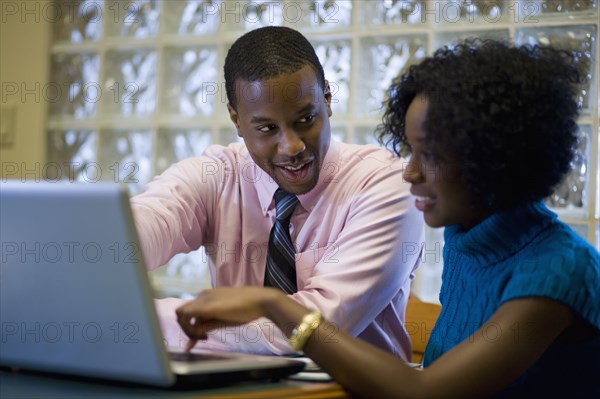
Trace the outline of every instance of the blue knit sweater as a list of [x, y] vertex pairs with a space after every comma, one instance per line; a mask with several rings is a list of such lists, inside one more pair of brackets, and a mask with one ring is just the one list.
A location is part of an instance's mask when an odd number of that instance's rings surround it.
[[[444, 266], [440, 296], [442, 310], [431, 336], [424, 358], [424, 366], [429, 365], [443, 354], [473, 334], [504, 302], [521, 297], [547, 297], [567, 305], [584, 320], [594, 327], [594, 336], [581, 342], [567, 343], [557, 340], [528, 371], [497, 397], [575, 397], [600, 397], [600, 255], [595, 249], [563, 223], [557, 220], [555, 215], [540, 202], [493, 215], [466, 232], [459, 226], [450, 226], [445, 229]], [[494, 331], [486, 332], [491, 340], [498, 334], [515, 333], [515, 331]]]

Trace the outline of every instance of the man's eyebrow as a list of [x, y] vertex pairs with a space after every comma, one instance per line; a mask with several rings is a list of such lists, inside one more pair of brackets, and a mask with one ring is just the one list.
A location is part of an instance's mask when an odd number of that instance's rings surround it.
[[[257, 124], [263, 123], [267, 123], [272, 121], [271, 118], [257, 115], [256, 115], [251, 118], [250, 123]], [[315, 104], [311, 103], [309, 103], [300, 109], [295, 113], [298, 115], [302, 115], [315, 110], [316, 108]]]
[[304, 114], [308, 112], [314, 111], [316, 108], [315, 104], [311, 103], [309, 103], [300, 109], [297, 113], [298, 114]]
[[257, 116], [253, 116], [250, 121], [250, 123], [261, 123], [270, 122], [271, 120], [271, 119], [267, 117]]

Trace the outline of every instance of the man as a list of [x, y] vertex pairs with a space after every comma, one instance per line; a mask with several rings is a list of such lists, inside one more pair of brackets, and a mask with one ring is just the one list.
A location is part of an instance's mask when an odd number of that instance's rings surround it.
[[[404, 359], [410, 359], [410, 343], [403, 324], [410, 279], [420, 259], [423, 225], [410, 197], [408, 186], [402, 179], [400, 161], [385, 149], [332, 142], [329, 122], [331, 93], [320, 63], [310, 43], [299, 32], [283, 27], [266, 27], [249, 32], [235, 42], [227, 55], [224, 69], [230, 117], [244, 143], [209, 147], [202, 156], [188, 159], [174, 165], [149, 184], [146, 191], [131, 200], [142, 247], [150, 269], [165, 263], [177, 253], [192, 251], [204, 245], [209, 258], [212, 286], [268, 285], [280, 288], [301, 304], [320, 311], [338, 327]], [[290, 353], [291, 349], [284, 335], [269, 321], [261, 319], [242, 327], [224, 328], [212, 333], [199, 347], [269, 354]], [[188, 341], [176, 322], [175, 310], [183, 301], [173, 298], [156, 301], [166, 339], [171, 346], [183, 346]]]

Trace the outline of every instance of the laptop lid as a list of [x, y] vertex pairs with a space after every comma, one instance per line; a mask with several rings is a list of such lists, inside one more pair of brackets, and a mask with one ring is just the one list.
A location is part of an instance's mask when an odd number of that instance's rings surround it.
[[297, 362], [283, 358], [224, 353], [225, 358], [195, 365], [187, 361], [169, 362], [152, 299], [152, 291], [134, 225], [126, 187], [109, 183], [92, 184], [8, 181], [0, 184], [0, 365], [169, 387], [176, 382], [178, 373], [204, 377], [195, 380], [208, 384], [219, 380], [279, 377], [301, 370]]

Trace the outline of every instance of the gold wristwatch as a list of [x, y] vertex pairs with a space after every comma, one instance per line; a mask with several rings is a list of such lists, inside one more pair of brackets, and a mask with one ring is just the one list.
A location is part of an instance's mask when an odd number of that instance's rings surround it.
[[322, 322], [323, 318], [320, 312], [315, 311], [305, 315], [299, 325], [293, 329], [289, 339], [291, 346], [297, 351], [301, 351], [307, 341]]

